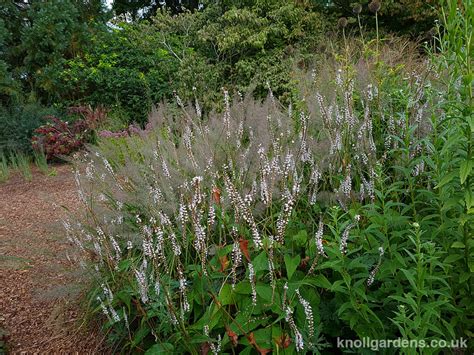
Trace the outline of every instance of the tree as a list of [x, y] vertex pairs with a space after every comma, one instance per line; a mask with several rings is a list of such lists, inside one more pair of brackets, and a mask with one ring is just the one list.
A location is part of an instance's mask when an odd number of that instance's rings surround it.
[[25, 93], [34, 93], [34, 97], [45, 103], [51, 103], [57, 94], [54, 79], [54, 73], [61, 70], [63, 65], [66, 60], [82, 55], [92, 36], [97, 30], [105, 29], [104, 25], [107, 18], [107, 13], [104, 8], [101, 0], [44, 0], [30, 1], [23, 0], [6, 2], [0, 9], [2, 21], [0, 25], [0, 72], [5, 79], [1, 82], [2, 95], [5, 95], [6, 87], [11, 88], [12, 82]]
[[173, 14], [177, 14], [182, 12], [185, 10], [194, 10], [198, 8], [199, 4], [199, 0], [159, 0], [161, 1], [153, 0], [115, 0], [113, 4], [113, 9], [116, 15], [129, 15], [134, 21], [140, 18], [149, 18], [155, 15], [159, 9], [165, 9], [169, 11]]

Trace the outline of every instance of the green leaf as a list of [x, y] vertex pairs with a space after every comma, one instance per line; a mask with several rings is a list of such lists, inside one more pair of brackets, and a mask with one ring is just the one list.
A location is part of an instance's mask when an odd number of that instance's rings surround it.
[[443, 177], [439, 183], [435, 187], [435, 189], [438, 189], [449, 183], [455, 176], [457, 174], [454, 172], [452, 172], [444, 176]]
[[[268, 348], [271, 343], [272, 330], [273, 329], [269, 327], [267, 328], [259, 329], [253, 332], [255, 341], [258, 346], [262, 348]], [[240, 343], [243, 345], [251, 345], [246, 337], [242, 337]]]
[[125, 289], [116, 293], [116, 297], [126, 304], [128, 310], [130, 310], [132, 296], [130, 292], [127, 292], [129, 291]]
[[336, 280], [331, 287], [331, 291], [335, 292], [339, 292], [347, 294], [348, 292], [347, 288], [344, 285], [343, 287], [344, 283], [342, 280]]
[[404, 269], [399, 269], [402, 271], [409, 282], [414, 291], [418, 290], [418, 288], [413, 274], [408, 270]]
[[468, 264], [469, 268], [471, 273], [474, 273], [474, 261], [469, 261]]
[[289, 255], [285, 255], [284, 259], [286, 267], [288, 280], [290, 280], [300, 263], [301, 259], [302, 258], [298, 255], [292, 258]]
[[263, 251], [251, 261], [254, 267], [254, 270], [256, 273], [260, 271], [267, 270], [268, 270], [268, 258], [265, 251]]
[[135, 331], [134, 337], [132, 340], [132, 346], [134, 347], [140, 344], [145, 337], [150, 333], [150, 329], [148, 325], [149, 324], [142, 324], [140, 328], [136, 333]]
[[166, 354], [173, 353], [174, 349], [174, 347], [172, 344], [168, 343], [164, 343], [160, 344], [156, 344], [149, 348], [145, 353], [147, 355], [162, 354]]
[[237, 293], [242, 294], [251, 294], [252, 290], [251, 286], [249, 281], [245, 280], [243, 280], [236, 284], [234, 291]]
[[257, 294], [261, 297], [266, 301], [270, 302], [272, 298], [272, 294], [273, 292], [271, 286], [266, 284], [258, 283], [256, 286], [256, 290]]
[[460, 166], [460, 171], [459, 169], [461, 184], [463, 184], [464, 183], [471, 172], [473, 164], [472, 163], [470, 160], [466, 160], [462, 162]]
[[330, 290], [332, 286], [328, 279], [323, 275], [321, 273], [310, 280], [311, 284], [313, 284], [318, 287], [324, 288], [325, 289]]
[[293, 236], [293, 240], [296, 244], [297, 245], [301, 247], [305, 245], [308, 239], [308, 235], [306, 230], [300, 230], [298, 233]]
[[443, 262], [445, 264], [450, 264], [459, 260], [463, 258], [463, 256], [462, 255], [452, 254], [446, 257]]
[[467, 189], [465, 192], [465, 199], [466, 209], [471, 209], [474, 205], [474, 196], [471, 189]]
[[222, 305], [228, 305], [233, 303], [232, 298], [232, 290], [231, 285], [227, 284], [223, 284], [225, 285], [222, 287], [218, 296], [218, 300], [220, 301]]
[[461, 274], [459, 278], [459, 283], [461, 284], [465, 282], [471, 277], [471, 273], [465, 272]]
[[465, 247], [464, 243], [460, 242], [461, 241], [458, 241], [454, 242], [451, 246], [451, 248], [457, 248], [461, 249], [465, 248]]
[[240, 352], [241, 355], [248, 355], [252, 354], [253, 348], [253, 346], [248, 346], [241, 351]]

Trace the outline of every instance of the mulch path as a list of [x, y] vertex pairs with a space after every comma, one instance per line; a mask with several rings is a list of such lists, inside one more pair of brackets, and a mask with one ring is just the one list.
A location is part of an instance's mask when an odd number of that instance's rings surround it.
[[86, 278], [81, 275], [80, 268], [69, 261], [67, 256], [72, 247], [67, 243], [60, 218], [66, 214], [62, 206], [75, 211], [79, 206], [71, 167], [67, 165], [54, 166], [57, 175], [47, 177], [34, 169], [32, 181], [25, 181], [19, 173], [0, 185], [0, 342], [6, 342], [9, 353], [105, 353], [101, 346], [103, 342], [98, 332], [88, 329], [81, 316], [78, 305]]

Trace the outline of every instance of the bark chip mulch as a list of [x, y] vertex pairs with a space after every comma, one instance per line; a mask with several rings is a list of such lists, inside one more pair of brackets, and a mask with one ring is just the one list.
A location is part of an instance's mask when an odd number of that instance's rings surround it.
[[103, 353], [100, 335], [87, 327], [83, 321], [78, 305], [85, 280], [79, 271], [80, 267], [69, 262], [67, 256], [71, 251], [71, 246], [67, 243], [61, 220], [67, 213], [59, 206], [64, 206], [71, 210], [77, 210], [79, 205], [71, 166], [61, 165], [54, 168], [57, 172], [55, 176], [46, 176], [35, 170], [31, 181], [25, 181], [18, 173], [6, 182], [0, 184], [0, 355], [5, 342], [7, 352], [24, 354], [35, 353]]

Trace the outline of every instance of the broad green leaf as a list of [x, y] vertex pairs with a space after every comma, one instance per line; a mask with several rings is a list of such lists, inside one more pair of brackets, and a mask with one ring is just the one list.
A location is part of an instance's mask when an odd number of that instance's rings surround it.
[[265, 301], [270, 302], [272, 298], [272, 294], [273, 292], [271, 286], [266, 284], [260, 283], [259, 282], [256, 286], [256, 290], [258, 295], [264, 299]]
[[298, 255], [297, 255], [294, 257], [293, 258], [288, 255], [285, 255], [284, 259], [286, 267], [288, 280], [290, 280], [300, 263], [301, 259], [302, 258]]
[[256, 273], [263, 270], [268, 270], [268, 259], [267, 255], [265, 251], [263, 251], [251, 261], [254, 267], [254, 270]]
[[[259, 329], [253, 332], [254, 338], [257, 345], [261, 348], [267, 349], [271, 348], [272, 338], [271, 340], [272, 332], [272, 328], [268, 327], [268, 328]], [[242, 337], [240, 343], [244, 345], [248, 345], [250, 344], [247, 338], [246, 337]]]
[[345, 283], [341, 280], [336, 280], [331, 287], [331, 291], [335, 292], [348, 293], [347, 289], [343, 284]]
[[149, 325], [145, 323], [146, 324], [142, 324], [142, 325], [138, 331], [134, 333], [134, 336], [132, 340], [132, 346], [134, 346], [134, 347], [140, 344], [145, 337], [149, 334], [151, 329], [150, 329]]
[[471, 273], [465, 272], [461, 274], [459, 278], [459, 283], [461, 284], [467, 281], [472, 275]]
[[450, 264], [459, 260], [463, 258], [463, 256], [462, 255], [452, 254], [453, 255], [449, 255], [444, 259], [444, 263], [446, 264]]
[[470, 272], [474, 273], [474, 261], [469, 261], [468, 265], [470, 270]]
[[233, 303], [232, 298], [232, 290], [231, 285], [227, 284], [223, 284], [225, 285], [222, 287], [218, 296], [218, 300], [220, 301], [222, 305], [228, 305]]
[[474, 196], [470, 188], [465, 191], [465, 196], [464, 196], [466, 207], [467, 210], [471, 209], [474, 205]]
[[252, 291], [251, 286], [249, 281], [245, 280], [243, 280], [236, 284], [234, 291], [237, 293], [242, 294], [251, 294]]
[[300, 230], [297, 234], [293, 235], [293, 240], [297, 245], [301, 247], [305, 245], [308, 239], [308, 235], [306, 230]]

